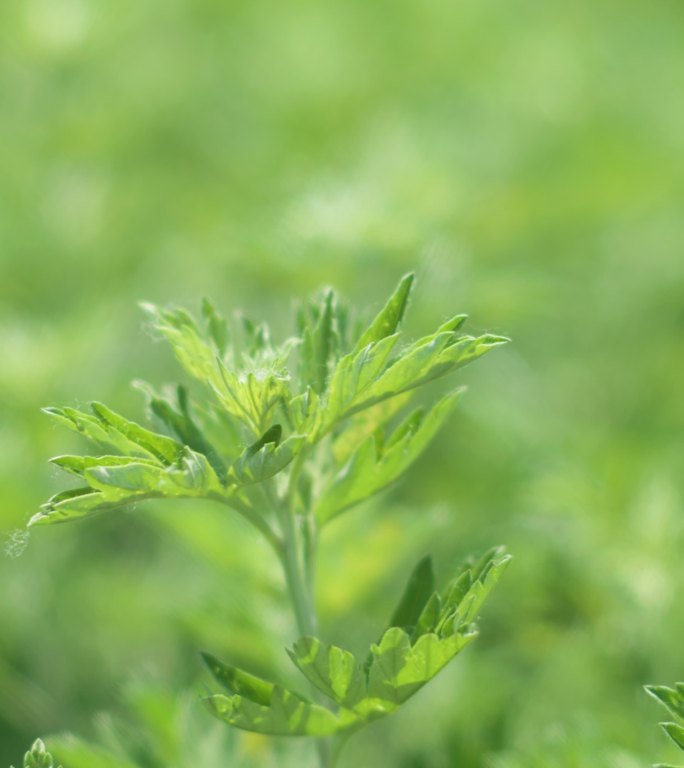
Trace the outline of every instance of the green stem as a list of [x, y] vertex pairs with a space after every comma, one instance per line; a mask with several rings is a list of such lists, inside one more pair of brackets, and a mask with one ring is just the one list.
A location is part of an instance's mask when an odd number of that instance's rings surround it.
[[[282, 529], [282, 543], [280, 551], [280, 557], [297, 624], [298, 631], [301, 636], [315, 636], [317, 632], [317, 616], [315, 606], [312, 559], [316, 556], [310, 545], [311, 530], [307, 527], [303, 540], [296, 526], [297, 517], [292, 507], [293, 497], [288, 493], [288, 505], [276, 503]], [[333, 768], [330, 739], [318, 738], [316, 744], [320, 768]], [[314, 691], [316, 700], [320, 700], [320, 695]]]
[[296, 530], [294, 516], [287, 510], [283, 510], [282, 520], [283, 528], [283, 543], [281, 559], [288, 589], [294, 610], [298, 629], [302, 636], [311, 636], [316, 634], [317, 628], [317, 619], [313, 599], [313, 595], [309, 588], [304, 572], [304, 566], [301, 562], [299, 547], [299, 537]]

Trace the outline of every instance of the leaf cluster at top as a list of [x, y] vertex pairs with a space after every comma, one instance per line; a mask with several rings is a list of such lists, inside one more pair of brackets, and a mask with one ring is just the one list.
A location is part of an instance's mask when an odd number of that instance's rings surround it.
[[[192, 398], [184, 385], [163, 393], [144, 383], [138, 384], [147, 396], [151, 414], [164, 432], [151, 431], [95, 401], [88, 412], [69, 407], [44, 409], [55, 420], [86, 437], [98, 450], [93, 456], [57, 456], [52, 462], [79, 479], [80, 486], [54, 495], [30, 521], [31, 525], [73, 520], [151, 498], [200, 497], [217, 500], [240, 512], [273, 541], [272, 527], [263, 513], [263, 490], [257, 487], [289, 468], [291, 505], [312, 508], [320, 525], [393, 483], [418, 456], [449, 414], [457, 393], [448, 396], [425, 414], [420, 408], [397, 417], [418, 387], [462, 367], [507, 340], [489, 333], [476, 337], [460, 332], [466, 316], [456, 315], [428, 335], [408, 343], [402, 341], [400, 328], [413, 284], [413, 275], [405, 275], [383, 308], [366, 327], [359, 326], [334, 291], [327, 290], [298, 310], [296, 336], [276, 345], [267, 326], [244, 319], [231, 324], [206, 300], [199, 321], [184, 310], [144, 305], [154, 331], [169, 342], [182, 368], [210, 392], [210, 397]], [[329, 449], [314, 472], [305, 468], [304, 458], [323, 442]]]

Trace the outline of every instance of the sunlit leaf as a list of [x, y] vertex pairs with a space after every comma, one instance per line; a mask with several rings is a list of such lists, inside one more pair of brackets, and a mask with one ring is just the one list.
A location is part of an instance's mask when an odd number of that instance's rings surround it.
[[355, 720], [351, 714], [342, 719], [333, 714], [330, 710], [312, 703], [288, 690], [275, 685], [270, 703], [267, 707], [241, 695], [227, 696], [219, 694], [204, 699], [209, 711], [216, 717], [233, 726], [244, 730], [276, 736], [327, 736], [341, 730]]
[[54, 461], [76, 474], [80, 474], [88, 485], [84, 487], [59, 493], [46, 502], [39, 513], [30, 520], [30, 525], [58, 522], [65, 522], [89, 515], [109, 511], [150, 498], [187, 498], [192, 497], [227, 498], [232, 492], [223, 485], [206, 458], [188, 448], [184, 448], [178, 461], [174, 465], [164, 466], [148, 461], [138, 461], [125, 458], [117, 464], [116, 457], [106, 456], [101, 463], [96, 457], [85, 457], [79, 462], [78, 457], [59, 457]]
[[340, 468], [323, 490], [316, 506], [317, 517], [323, 524], [345, 510], [385, 488], [399, 478], [406, 470], [424, 451], [450, 413], [458, 397], [457, 392], [441, 400], [426, 416], [420, 410], [409, 415], [386, 440], [379, 444], [376, 434], [367, 438], [351, 456], [347, 463]]
[[363, 670], [353, 655], [349, 652], [335, 646], [325, 644], [317, 638], [305, 637], [298, 640], [289, 654], [291, 659], [310, 682], [323, 693], [343, 707], [353, 709], [366, 695], [366, 683]]
[[380, 340], [395, 333], [404, 315], [415, 277], [414, 273], [409, 273], [402, 278], [394, 292], [386, 304], [358, 340], [353, 350], [356, 354], [369, 344]]

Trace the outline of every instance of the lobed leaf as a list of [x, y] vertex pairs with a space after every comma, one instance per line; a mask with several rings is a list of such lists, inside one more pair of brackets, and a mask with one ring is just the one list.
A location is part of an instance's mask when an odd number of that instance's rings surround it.
[[338, 647], [326, 644], [314, 637], [304, 637], [299, 639], [288, 653], [291, 659], [312, 685], [341, 706], [352, 710], [367, 696], [364, 672], [352, 653]]
[[391, 364], [386, 370], [357, 400], [351, 409], [352, 412], [365, 408], [374, 403], [420, 386], [462, 367], [491, 350], [508, 342], [506, 337], [487, 335], [475, 338], [468, 336], [457, 338], [453, 331], [439, 331], [431, 336], [426, 337], [413, 344], [409, 349]]
[[510, 558], [497, 549], [490, 551], [476, 566], [465, 566], [460, 573], [468, 575], [469, 587], [462, 594], [463, 606], [453, 603], [455, 593], [450, 592], [450, 601], [443, 603], [439, 594], [434, 591], [434, 577], [431, 560], [427, 557], [420, 561], [412, 573], [402, 597], [392, 616], [389, 627], [372, 647], [366, 663], [363, 667], [349, 651], [324, 643], [317, 638], [305, 637], [297, 641], [289, 654], [293, 662], [313, 685], [343, 709], [353, 712], [359, 725], [389, 714], [414, 694], [441, 671], [451, 660], [476, 637], [477, 631], [472, 621], [473, 594], [477, 594], [478, 599], [489, 592]]
[[220, 720], [240, 729], [275, 736], [308, 736], [321, 737], [331, 735], [349, 726], [355, 720], [351, 714], [343, 718], [335, 715], [328, 709], [310, 702], [288, 690], [275, 686], [271, 702], [267, 707], [239, 695], [229, 696], [218, 694], [204, 699], [209, 711]]
[[396, 397], [462, 367], [495, 348], [509, 342], [506, 337], [487, 334], [479, 337], [459, 336], [457, 331], [466, 316], [460, 315], [441, 326], [437, 332], [416, 341], [393, 358], [391, 357], [398, 339], [398, 333], [371, 342], [360, 350], [355, 350], [341, 359], [331, 377], [328, 395], [324, 406], [325, 418], [319, 429], [318, 438], [334, 427], [338, 422], [388, 399]]
[[[414, 569], [402, 598], [392, 617], [392, 622], [403, 626], [390, 626], [371, 649], [370, 660], [364, 668], [350, 652], [312, 637], [301, 637], [288, 652], [292, 661], [310, 683], [338, 706], [334, 712], [310, 701], [295, 693], [219, 661], [209, 654], [202, 655], [214, 677], [231, 695], [212, 695], [205, 700], [211, 712], [220, 719], [238, 728], [273, 735], [296, 735], [325, 736], [354, 729], [392, 712], [427, 683], [477, 635], [472, 623], [459, 622], [456, 627], [446, 627], [443, 619], [460, 607], [453, 604], [454, 592], [449, 590], [450, 598], [442, 608], [439, 596], [434, 590], [434, 578], [430, 558], [424, 558]], [[492, 574], [503, 567], [509, 559], [498, 550], [492, 550], [477, 566], [466, 566], [462, 572], [469, 574], [470, 586], [462, 595], [463, 600], [469, 601], [471, 592], [481, 580], [493, 587]], [[462, 613], [469, 614], [471, 602]], [[424, 620], [427, 614], [434, 616], [431, 621]]]
[[473, 630], [442, 637], [432, 633], [421, 635], [413, 646], [409, 634], [399, 627], [389, 628], [379, 642], [371, 648], [372, 660], [369, 670], [368, 693], [370, 697], [390, 702], [396, 707], [413, 695], [438, 673], [438, 672], [478, 634]]
[[95, 457], [58, 457], [54, 462], [70, 471], [82, 476], [87, 486], [58, 493], [46, 502], [38, 513], [31, 518], [29, 525], [71, 521], [79, 518], [117, 509], [136, 502], [152, 498], [184, 498], [193, 497], [228, 498], [234, 490], [224, 486], [205, 457], [185, 447], [176, 463], [166, 467], [151, 461], [132, 460], [125, 456], [116, 464], [117, 457], [108, 456], [102, 461]]
[[423, 452], [449, 415], [460, 393], [456, 392], [443, 399], [425, 416], [421, 410], [413, 411], [385, 442], [378, 434], [369, 436], [358, 448], [324, 488], [316, 506], [316, 514], [319, 521], [325, 523], [347, 509], [384, 489], [400, 477]]

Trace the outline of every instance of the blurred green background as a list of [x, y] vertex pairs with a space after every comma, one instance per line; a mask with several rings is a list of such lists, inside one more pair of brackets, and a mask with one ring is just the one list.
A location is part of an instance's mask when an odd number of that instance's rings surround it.
[[516, 558], [482, 615], [482, 637], [404, 710], [351, 742], [341, 766], [630, 768], [676, 758], [655, 726], [661, 714], [640, 687], [684, 677], [682, 426], [684, 418], [684, 6], [678, 1], [577, 0], [570, 4], [523, 0], [290, 2], [195, 0], [2, 0], [0, 13], [0, 528], [10, 551], [0, 562], [0, 765], [16, 764], [35, 736], [71, 732], [100, 747], [54, 738], [67, 768], [207, 768], [313, 765], [313, 754], [305, 744], [244, 737], [208, 720], [196, 701], [206, 682], [196, 652], [205, 648], [255, 669], [289, 674], [283, 648], [295, 637], [276, 566], [246, 528], [209, 505], [152, 505], [85, 524], [36, 530], [23, 554], [15, 533], [48, 495], [66, 484], [45, 460], [83, 447], [38, 412], [46, 404], [80, 405], [97, 398], [130, 416], [142, 418], [143, 402], [130, 380], [173, 381], [180, 375], [169, 351], [142, 332], [138, 300], [196, 304], [206, 294], [225, 312], [239, 307], [274, 322], [284, 337], [293, 301], [331, 283], [358, 306], [375, 308], [408, 268], [419, 273], [407, 328], [423, 333], [457, 310], [471, 313], [471, 328], [509, 334], [515, 342], [458, 377], [471, 389], [446, 429], [399, 490], [332, 526], [324, 547], [319, 596], [325, 637], [355, 649], [376, 638], [408, 564], [431, 550], [443, 575], [467, 552], [505, 542]]

